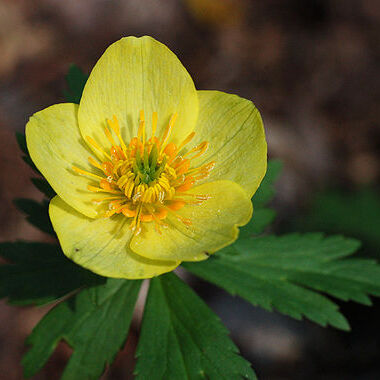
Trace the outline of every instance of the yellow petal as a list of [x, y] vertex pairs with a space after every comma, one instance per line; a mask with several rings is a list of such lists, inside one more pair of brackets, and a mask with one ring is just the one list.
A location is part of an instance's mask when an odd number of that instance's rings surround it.
[[265, 174], [267, 165], [267, 147], [262, 120], [258, 111], [252, 102], [234, 95], [216, 91], [198, 91], [200, 104], [198, 121], [195, 130], [194, 144], [204, 141], [210, 142], [208, 150], [204, 155], [193, 161], [193, 166], [197, 167], [211, 161], [215, 161], [215, 166], [206, 181], [225, 180], [230, 180], [240, 184], [251, 198], [260, 184]]
[[179, 262], [151, 260], [140, 256], [130, 250], [129, 243], [131, 236], [131, 231], [124, 216], [119, 216], [103, 219], [90, 219], [77, 212], [57, 196], [50, 202], [49, 213], [53, 226], [58, 236], [62, 249], [66, 256], [78, 264], [100, 275], [109, 277], [133, 279], [150, 278], [172, 270], [178, 266]]
[[140, 38], [130, 37], [123, 38], [110, 46], [101, 57], [92, 71], [84, 89], [79, 108], [79, 124], [82, 135], [94, 138], [96, 142], [104, 147], [108, 147], [109, 143], [104, 133], [107, 119], [112, 119], [114, 114], [119, 122], [123, 138], [127, 141], [137, 135], [141, 109], [145, 114], [147, 136], [151, 137], [153, 112], [157, 112], [158, 120], [156, 136], [160, 137], [173, 114], [178, 112], [178, 116], [171, 138], [172, 142], [179, 142], [191, 132], [195, 125], [198, 113], [198, 96], [191, 77], [176, 56], [164, 45], [150, 37], [145, 36]]
[[[188, 205], [174, 214], [170, 214], [165, 220], [168, 224], [167, 228], [162, 228], [162, 235], [156, 231], [153, 223], [144, 223], [141, 234], [133, 237], [131, 243], [131, 249], [140, 255], [152, 259], [197, 261], [205, 259], [211, 254], [235, 241], [238, 235], [238, 226], [242, 226], [250, 220], [252, 213], [252, 203], [243, 189], [238, 185], [230, 181], [218, 181], [197, 186], [188, 193], [207, 195], [211, 197], [200, 205]], [[188, 227], [176, 219], [175, 215], [190, 219], [192, 224]]]
[[28, 149], [32, 160], [59, 196], [72, 207], [78, 211], [90, 217], [96, 217], [99, 210], [102, 206], [95, 206], [91, 199], [104, 197], [104, 194], [96, 194], [87, 190], [89, 184], [96, 185], [96, 181], [72, 171], [73, 165], [99, 175], [101, 172], [91, 166], [88, 162], [88, 157], [93, 155], [83, 140], [80, 134], [77, 121], [78, 106], [70, 103], [54, 105], [34, 114], [26, 125], [26, 137]]

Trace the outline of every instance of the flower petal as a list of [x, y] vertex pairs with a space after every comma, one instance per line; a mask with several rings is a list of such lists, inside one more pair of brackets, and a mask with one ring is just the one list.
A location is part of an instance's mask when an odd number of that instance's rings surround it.
[[136, 136], [138, 131], [140, 110], [144, 110], [146, 123], [147, 137], [151, 136], [151, 123], [153, 111], [158, 113], [158, 120], [156, 136], [160, 137], [170, 118], [175, 113], [179, 113], [171, 137], [174, 142], [178, 142], [187, 136], [194, 128], [198, 113], [198, 96], [192, 80], [189, 74], [175, 55], [164, 45], [150, 37], [145, 36], [140, 38], [130, 37], [123, 38], [110, 46], [95, 65], [85, 86], [80, 104], [78, 117], [80, 129], [83, 137], [90, 136], [99, 144], [104, 147], [111, 146], [104, 133], [107, 119], [112, 119], [114, 114], [119, 122], [123, 138], [127, 141]]
[[[160, 235], [155, 229], [154, 223], [143, 223], [141, 234], [133, 237], [131, 243], [131, 249], [138, 254], [151, 259], [195, 261], [206, 259], [208, 255], [230, 244], [238, 238], [238, 227], [246, 224], [252, 216], [252, 204], [245, 191], [238, 185], [230, 181], [217, 181], [198, 186], [187, 193], [207, 195], [211, 197], [200, 205], [192, 205], [188, 204], [174, 214], [170, 214], [165, 220], [168, 224], [167, 228], [163, 229]], [[188, 228], [182, 222], [177, 220], [175, 215], [192, 220]]]
[[267, 165], [267, 147], [262, 120], [258, 111], [252, 102], [238, 96], [216, 91], [198, 91], [200, 104], [198, 121], [194, 131], [196, 132], [194, 144], [204, 141], [210, 142], [208, 152], [193, 161], [193, 166], [197, 167], [214, 160], [216, 164], [209, 177], [206, 181], [230, 180], [240, 184], [251, 198], [260, 184], [265, 174]]
[[70, 103], [54, 105], [34, 114], [30, 119], [26, 127], [26, 137], [28, 149], [32, 160], [59, 196], [72, 207], [89, 217], [97, 217], [97, 209], [92, 201], [93, 197], [100, 198], [106, 196], [103, 194], [95, 194], [87, 190], [87, 186], [95, 183], [89, 178], [73, 171], [73, 165], [90, 172], [98, 171], [88, 163], [88, 157], [93, 155], [83, 140], [80, 134], [77, 121], [77, 116], [78, 106]]
[[178, 266], [179, 262], [151, 260], [140, 256], [130, 250], [129, 243], [132, 233], [124, 216], [118, 216], [110, 218], [91, 219], [77, 212], [57, 196], [50, 202], [49, 213], [53, 226], [58, 236], [62, 249], [66, 256], [78, 264], [102, 276], [131, 279], [150, 278], [172, 270]]

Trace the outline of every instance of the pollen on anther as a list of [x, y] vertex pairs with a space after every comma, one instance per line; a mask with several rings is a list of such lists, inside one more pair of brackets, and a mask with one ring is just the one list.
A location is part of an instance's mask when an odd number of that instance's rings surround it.
[[197, 182], [208, 177], [215, 164], [210, 162], [194, 168], [193, 160], [204, 154], [209, 146], [208, 142], [203, 142], [190, 149], [185, 147], [194, 139], [195, 132], [191, 132], [181, 143], [177, 144], [172, 140], [173, 132], [178, 116], [177, 112], [171, 115], [168, 123], [161, 133], [156, 136], [158, 123], [158, 115], [154, 111], [151, 116], [151, 136], [149, 136], [149, 119], [147, 123], [145, 112], [141, 110], [139, 114], [137, 135], [125, 143], [121, 135], [120, 125], [116, 116], [107, 122], [104, 132], [111, 147], [102, 147], [90, 136], [86, 137], [86, 141], [93, 149], [99, 153], [99, 162], [90, 156], [88, 160], [92, 167], [101, 170], [101, 175], [73, 166], [72, 169], [77, 173], [88, 177], [99, 185], [92, 183], [86, 188], [91, 192], [109, 194], [103, 198], [92, 200], [98, 205], [103, 204], [106, 218], [121, 214], [130, 219], [129, 226], [135, 235], [143, 232], [145, 223], [154, 223], [156, 231], [161, 234], [161, 228], [168, 228], [171, 219], [166, 216], [170, 213], [188, 228], [192, 225], [192, 221], [179, 215], [179, 210], [191, 205], [199, 205], [208, 200], [210, 195], [194, 194], [189, 192]]

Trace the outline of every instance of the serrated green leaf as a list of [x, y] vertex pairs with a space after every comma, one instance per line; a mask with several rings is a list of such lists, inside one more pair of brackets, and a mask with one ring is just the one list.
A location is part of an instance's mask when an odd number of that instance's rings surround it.
[[142, 281], [133, 281], [114, 279], [108, 279], [106, 284], [87, 289], [81, 292], [74, 297], [58, 305], [46, 314], [28, 338], [27, 343], [32, 346], [23, 359], [24, 373], [26, 377], [34, 376], [45, 364], [60, 340], [64, 339], [74, 350], [61, 378], [63, 380], [94, 380], [99, 378], [107, 365], [111, 363], [126, 340], [135, 304]]
[[47, 181], [43, 178], [31, 178], [31, 180], [35, 187], [45, 195], [49, 200], [53, 198], [56, 194], [56, 193]]
[[66, 76], [66, 80], [69, 88], [68, 91], [65, 91], [64, 94], [68, 102], [79, 104], [82, 94], [85, 85], [89, 75], [84, 74], [84, 72], [76, 65], [72, 64], [69, 69], [68, 73]]
[[380, 296], [380, 266], [372, 260], [345, 258], [358, 250], [359, 244], [356, 240], [335, 236], [326, 238], [321, 234], [315, 233], [306, 235], [293, 234], [280, 237], [272, 236], [242, 239], [233, 245], [222, 250], [208, 261], [197, 263], [185, 263], [184, 267], [193, 273], [223, 288], [233, 295], [238, 295], [255, 305], [258, 305], [268, 310], [275, 309], [299, 320], [303, 316], [323, 326], [329, 324], [343, 330], [349, 329], [348, 323], [339, 311], [338, 306], [319, 292], [323, 292], [342, 300], [351, 300], [365, 304], [371, 304], [368, 295]]
[[282, 169], [282, 162], [277, 160], [270, 160], [268, 163], [267, 171], [265, 176], [263, 180], [255, 194], [252, 200], [253, 201], [254, 209], [262, 208], [273, 198], [274, 194], [274, 186], [273, 188], [274, 183], [280, 174]]
[[268, 225], [270, 225], [273, 221], [275, 219], [276, 213], [275, 211], [269, 208], [260, 208], [256, 210], [255, 209], [252, 218], [248, 224], [240, 228], [239, 238], [248, 238], [262, 233]]
[[49, 202], [45, 200], [40, 203], [31, 199], [18, 198], [14, 200], [14, 203], [18, 210], [19, 210], [26, 214], [28, 222], [42, 231], [51, 235], [56, 236], [50, 220], [48, 213]]
[[20, 132], [16, 132], [16, 139], [20, 149], [24, 154], [22, 157], [23, 161], [29, 166], [38, 174], [40, 174], [39, 170], [37, 168], [34, 164], [29, 155], [29, 153], [27, 147], [25, 134]]
[[254, 211], [252, 218], [248, 224], [240, 228], [240, 237], [249, 237], [261, 234], [268, 225], [272, 223], [276, 215], [275, 211], [265, 206], [274, 196], [274, 188], [273, 186], [281, 171], [282, 167], [282, 163], [280, 161], [272, 160], [268, 162], [268, 166], [266, 174], [258, 189], [252, 199]]
[[64, 256], [59, 246], [50, 244], [41, 243], [19, 242], [12, 243], [0, 243], [0, 256], [7, 260], [9, 264], [0, 265], [0, 298], [7, 297], [9, 303], [21, 305], [27, 305], [31, 304], [38, 305], [53, 301], [81, 287], [103, 283], [105, 279], [75, 264]]
[[[29, 155], [26, 142], [26, 138], [24, 133], [16, 132], [16, 138], [19, 146], [21, 150], [26, 156], [22, 156], [23, 160], [37, 173], [40, 174], [39, 170], [36, 167], [32, 161]], [[35, 187], [43, 193], [49, 199], [53, 198], [56, 194], [47, 181], [43, 178], [32, 178], [31, 180]]]
[[151, 280], [150, 287], [145, 308], [137, 354], [138, 360], [135, 372], [138, 380], [168, 379], [172, 380], [195, 379], [224, 380], [239, 379], [252, 379], [256, 378], [248, 362], [238, 355], [238, 350], [231, 340], [227, 336], [228, 332], [219, 319], [193, 291], [174, 274], [171, 273]]
[[319, 229], [331, 233], [341, 233], [361, 239], [366, 247], [372, 251], [371, 253], [378, 254], [380, 246], [380, 236], [379, 232], [380, 220], [380, 194], [374, 190], [365, 188], [349, 193], [341, 191], [328, 191], [317, 195], [313, 203], [310, 213], [307, 217], [303, 216], [302, 220], [296, 225], [303, 230], [311, 230]]

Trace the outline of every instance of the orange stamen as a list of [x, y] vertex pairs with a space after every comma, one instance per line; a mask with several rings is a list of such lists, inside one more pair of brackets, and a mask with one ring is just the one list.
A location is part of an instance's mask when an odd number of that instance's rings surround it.
[[105, 193], [103, 198], [93, 199], [93, 202], [108, 205], [108, 210], [103, 213], [103, 217], [110, 217], [116, 214], [121, 214], [130, 219], [129, 225], [134, 235], [138, 235], [142, 230], [144, 223], [154, 222], [156, 231], [161, 232], [160, 227], [169, 226], [164, 221], [169, 213], [188, 227], [192, 224], [191, 220], [178, 215], [178, 211], [189, 205], [199, 205], [211, 197], [209, 195], [193, 194], [188, 192], [196, 182], [207, 177], [215, 165], [214, 161], [192, 168], [192, 160], [205, 153], [208, 148], [208, 142], [200, 143], [180, 156], [181, 151], [195, 137], [195, 132], [191, 132], [179, 145], [169, 142], [178, 116], [177, 112], [172, 114], [168, 123], [162, 132], [160, 137], [156, 137], [158, 122], [158, 116], [156, 112], [152, 112], [151, 123], [151, 137], [147, 136], [146, 122], [144, 111], [140, 110], [139, 116], [137, 136], [130, 139], [126, 144], [121, 135], [120, 125], [115, 115], [108, 122], [103, 131], [111, 147], [105, 151], [92, 137], [87, 136], [86, 140], [90, 146], [100, 153], [103, 158], [101, 163], [92, 157], [87, 158], [92, 167], [102, 171], [102, 176], [73, 166], [73, 170], [79, 174], [88, 176], [95, 180], [97, 185], [88, 185], [87, 189], [95, 193]]
[[111, 120], [107, 120], [108, 123], [111, 128], [114, 132], [118, 138], [120, 142], [121, 147], [124, 153], [128, 152], [127, 151], [127, 149], [123, 139], [120, 132], [120, 127], [118, 121], [118, 120], [114, 114], [113, 117], [112, 122]]
[[[174, 125], [178, 116], [177, 112], [176, 114], [175, 112], [171, 117], [167, 127], [166, 128], [163, 135], [161, 142], [161, 146], [164, 147], [166, 144], [170, 136]], [[162, 154], [163, 147], [161, 150], [160, 154]]]
[[179, 151], [192, 140], [195, 135], [195, 132], [191, 132], [185, 140], [179, 145], [178, 150]]
[[177, 149], [176, 145], [174, 143], [170, 143], [168, 144], [167, 144], [163, 152], [169, 156], [170, 157], [175, 157], [175, 152], [176, 154]]
[[136, 216], [136, 210], [130, 210], [129, 208], [125, 207], [123, 208], [122, 209], [122, 213], [127, 217], [132, 217]]
[[182, 208], [186, 205], [186, 202], [182, 201], [172, 201], [168, 206], [171, 210], [176, 211], [180, 210]]

